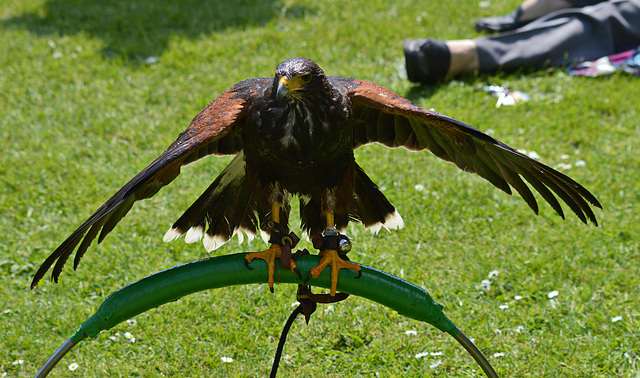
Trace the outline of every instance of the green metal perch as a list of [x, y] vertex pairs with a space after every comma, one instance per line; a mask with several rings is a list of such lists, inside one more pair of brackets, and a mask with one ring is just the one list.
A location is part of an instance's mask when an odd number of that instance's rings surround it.
[[[108, 296], [95, 314], [88, 318], [61, 347], [56, 350], [37, 373], [35, 378], [46, 377], [62, 357], [78, 343], [88, 337], [95, 338], [101, 331], [109, 329], [122, 322], [146, 311], [193, 293], [209, 289], [238, 285], [265, 283], [267, 279], [267, 263], [263, 260], [254, 260], [251, 264], [252, 270], [247, 269], [244, 263], [245, 253], [241, 253], [205, 259], [177, 266], [146, 277], [115, 292]], [[403, 315], [430, 324], [454, 337], [473, 357], [488, 377], [497, 377], [496, 373], [483, 355], [475, 346], [442, 312], [442, 306], [434, 302], [426, 290], [401, 279], [375, 269], [361, 265], [362, 273], [361, 278], [355, 279], [356, 273], [349, 270], [340, 270], [337, 289], [342, 292], [366, 298], [391, 308]], [[301, 280], [289, 270], [282, 269], [277, 262], [275, 276], [282, 283], [302, 284]], [[320, 261], [318, 256], [305, 255], [295, 261], [301, 271], [308, 271]], [[309, 285], [326, 288], [330, 287], [330, 269], [326, 269], [319, 277], [308, 281]]]

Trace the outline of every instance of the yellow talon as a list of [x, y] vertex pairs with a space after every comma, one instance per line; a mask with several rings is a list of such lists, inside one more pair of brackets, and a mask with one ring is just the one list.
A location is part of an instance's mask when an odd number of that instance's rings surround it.
[[319, 253], [322, 258], [318, 265], [310, 269], [310, 278], [317, 278], [329, 264], [331, 267], [331, 282], [330, 295], [335, 297], [337, 286], [339, 269], [352, 269], [360, 274], [361, 270], [359, 265], [343, 260], [338, 254], [336, 250], [324, 250]]
[[[281, 258], [282, 252], [282, 247], [277, 244], [272, 244], [267, 250], [256, 252], [247, 253], [245, 256], [245, 260], [249, 263], [256, 258], [265, 260], [267, 262], [268, 270], [268, 284], [269, 288], [272, 293], [274, 292], [273, 285], [274, 287], [275, 261], [277, 258]], [[291, 266], [290, 268], [292, 272], [296, 273], [297, 267], [294, 261], [289, 262]]]

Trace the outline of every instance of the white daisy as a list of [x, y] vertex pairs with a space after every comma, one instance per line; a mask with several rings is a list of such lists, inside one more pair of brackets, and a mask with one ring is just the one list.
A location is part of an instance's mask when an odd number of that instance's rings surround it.
[[124, 336], [132, 343], [135, 343], [135, 337], [129, 332], [125, 332]]
[[284, 363], [289, 364], [287, 365], [292, 365], [294, 361], [292, 356], [288, 354], [286, 354], [283, 358]]
[[436, 368], [444, 362], [442, 360], [438, 360], [434, 362], [428, 366], [432, 369], [435, 369]]

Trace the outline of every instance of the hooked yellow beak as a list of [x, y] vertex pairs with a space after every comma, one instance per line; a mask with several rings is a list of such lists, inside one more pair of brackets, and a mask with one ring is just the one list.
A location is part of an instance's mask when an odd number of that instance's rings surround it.
[[289, 86], [289, 81], [287, 77], [282, 77], [279, 81], [279, 82], [276, 95], [277, 100], [279, 103], [287, 96], [290, 91]]
[[303, 89], [308, 81], [301, 78], [305, 75], [299, 75], [292, 78], [290, 78], [283, 76], [279, 81], [276, 96], [279, 103], [291, 92], [295, 92]]

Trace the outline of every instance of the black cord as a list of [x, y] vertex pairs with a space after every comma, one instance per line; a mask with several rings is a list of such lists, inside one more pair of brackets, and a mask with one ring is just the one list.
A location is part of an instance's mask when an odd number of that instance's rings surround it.
[[483, 371], [484, 371], [488, 378], [499, 378], [497, 374], [491, 365], [487, 360], [480, 350], [459, 330], [457, 334], [454, 338], [463, 346], [479, 365]]
[[289, 330], [293, 323], [295, 319], [299, 314], [303, 313], [303, 307], [301, 303], [292, 313], [289, 317], [283, 329], [279, 342], [270, 375], [270, 378], [276, 378], [277, 371], [286, 339]]

